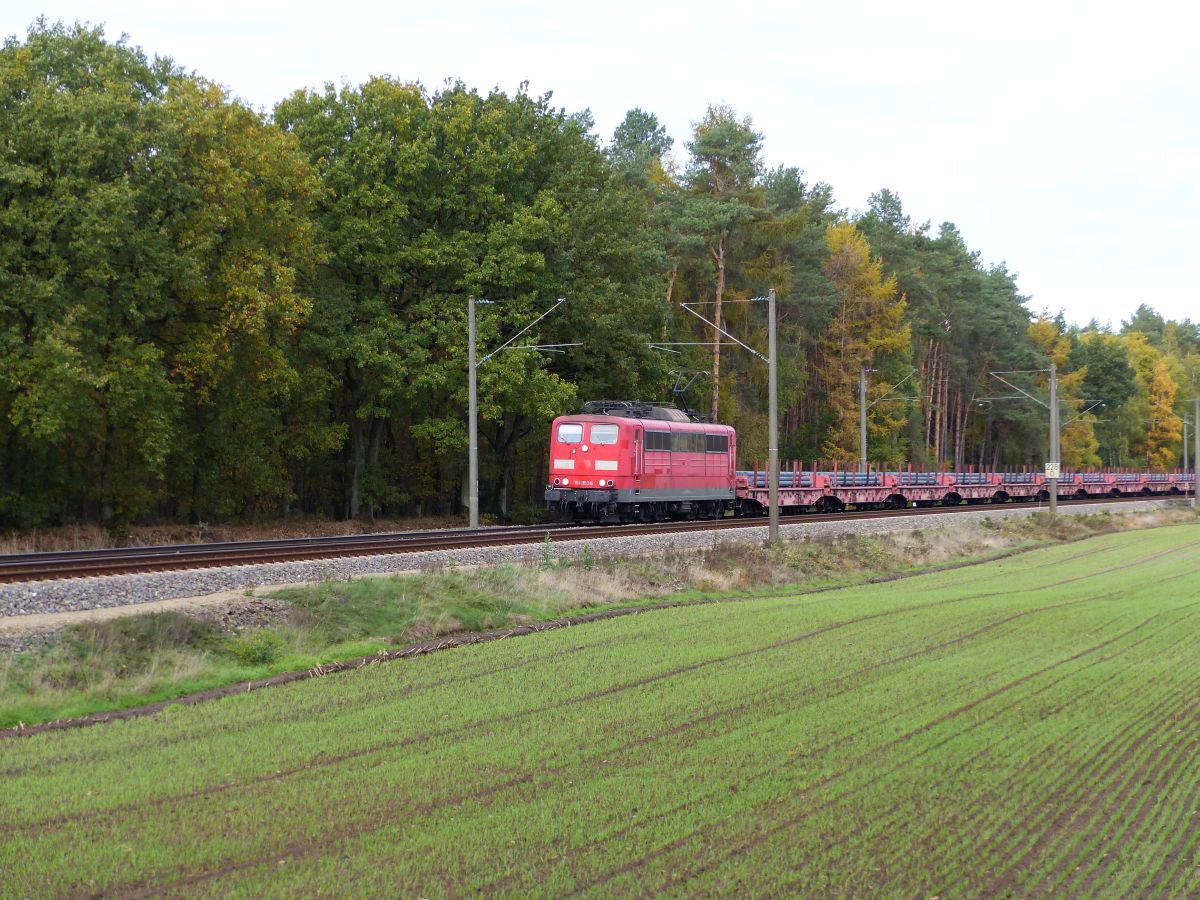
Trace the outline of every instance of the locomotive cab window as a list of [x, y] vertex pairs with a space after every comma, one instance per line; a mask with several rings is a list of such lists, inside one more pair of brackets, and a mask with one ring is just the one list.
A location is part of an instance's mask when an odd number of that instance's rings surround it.
[[582, 424], [574, 423], [561, 423], [558, 429], [558, 443], [578, 443], [582, 442], [583, 434], [583, 428]]
[[590, 433], [590, 437], [591, 443], [598, 445], [607, 445], [616, 444], [618, 437], [618, 426], [613, 424], [596, 424], [591, 426]]
[[728, 453], [729, 448], [728, 435], [724, 434], [705, 434], [705, 448], [708, 453]]

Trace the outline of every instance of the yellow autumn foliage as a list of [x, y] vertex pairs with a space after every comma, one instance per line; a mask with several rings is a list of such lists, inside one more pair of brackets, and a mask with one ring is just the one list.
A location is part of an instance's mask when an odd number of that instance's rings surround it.
[[[824, 274], [838, 289], [838, 305], [812, 362], [812, 376], [823, 392], [833, 420], [822, 447], [823, 455], [830, 460], [847, 463], [857, 460], [859, 438], [857, 385], [862, 364], [870, 367], [881, 357], [905, 352], [911, 345], [910, 326], [904, 319], [906, 300], [898, 291], [895, 275], [884, 278], [882, 260], [871, 256], [869, 242], [853, 224], [842, 222], [829, 228], [826, 235], [828, 254], [824, 266]], [[906, 417], [877, 407], [872, 411], [871, 432], [873, 437], [891, 438], [897, 436], [906, 423]], [[890, 389], [890, 385], [875, 382], [872, 395], [881, 396]]]

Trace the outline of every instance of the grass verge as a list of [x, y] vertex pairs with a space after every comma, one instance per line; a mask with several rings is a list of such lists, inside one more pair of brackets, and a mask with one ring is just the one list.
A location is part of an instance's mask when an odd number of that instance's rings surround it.
[[272, 593], [286, 604], [285, 614], [274, 624], [226, 633], [211, 623], [182, 612], [153, 613], [71, 626], [49, 644], [33, 652], [0, 654], [0, 727], [27, 725], [155, 703], [216, 688], [364, 656], [433, 637], [544, 622], [564, 615], [671, 601], [680, 604], [717, 597], [748, 597], [792, 589], [811, 590], [856, 584], [989, 558], [1019, 550], [1116, 531], [1196, 520], [1190, 509], [1174, 509], [1140, 514], [1049, 517], [1042, 515], [987, 520], [944, 530], [860, 535], [787, 542], [776, 549], [724, 538], [702, 550], [630, 558], [582, 556], [476, 570], [448, 569], [408, 576], [323, 581], [309, 588]]

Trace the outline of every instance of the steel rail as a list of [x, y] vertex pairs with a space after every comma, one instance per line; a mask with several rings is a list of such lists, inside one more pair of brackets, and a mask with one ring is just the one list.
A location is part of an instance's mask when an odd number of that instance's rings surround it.
[[[268, 539], [224, 542], [206, 542], [140, 546], [119, 548], [99, 548], [14, 554], [0, 554], [0, 567], [7, 563], [33, 559], [49, 562], [61, 559], [68, 562], [93, 558], [106, 558], [117, 552], [133, 556], [154, 557], [199, 550], [208, 552], [243, 551], [252, 548], [265, 551], [302, 545], [309, 546], [336, 546], [347, 542], [360, 543], [388, 543], [399, 540], [434, 539], [439, 537], [469, 533], [469, 529], [439, 529], [424, 531], [377, 532], [361, 534]], [[527, 530], [527, 526], [478, 529], [488, 534], [519, 533]], [[567, 525], [553, 525], [544, 530], [574, 527]]]

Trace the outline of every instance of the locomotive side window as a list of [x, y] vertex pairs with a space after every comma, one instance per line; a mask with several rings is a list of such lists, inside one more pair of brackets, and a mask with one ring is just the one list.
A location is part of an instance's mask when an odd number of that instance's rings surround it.
[[674, 443], [672, 448], [675, 452], [688, 453], [700, 453], [704, 452], [704, 435], [696, 433], [677, 433], [674, 437]]
[[710, 453], [728, 453], [729, 447], [728, 435], [724, 434], [705, 434], [705, 450]]
[[616, 444], [618, 437], [618, 426], [611, 424], [597, 424], [591, 426], [590, 433], [590, 437], [591, 443], [598, 445], [607, 445]]
[[648, 451], [669, 451], [671, 448], [671, 432], [661, 431], [646, 430], [645, 435], [645, 449]]
[[558, 429], [558, 443], [581, 443], [583, 436], [583, 428], [582, 424], [574, 423], [561, 423]]

